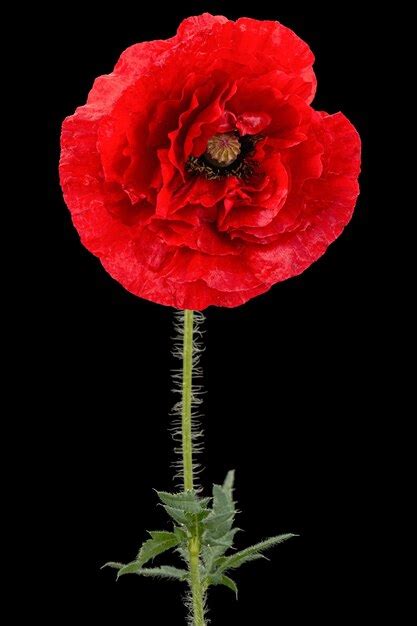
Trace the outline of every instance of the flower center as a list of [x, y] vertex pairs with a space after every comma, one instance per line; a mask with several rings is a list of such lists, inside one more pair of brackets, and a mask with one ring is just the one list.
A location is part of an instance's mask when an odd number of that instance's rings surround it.
[[263, 138], [259, 135], [240, 135], [236, 132], [231, 133], [217, 134], [211, 137], [208, 142], [206, 150], [200, 157], [190, 156], [185, 166], [188, 173], [192, 176], [203, 176], [208, 180], [216, 180], [230, 176], [242, 179], [247, 181], [255, 172], [258, 164], [254, 159], [255, 147], [258, 141]]
[[218, 167], [227, 167], [235, 162], [241, 151], [241, 145], [238, 137], [234, 134], [227, 133], [229, 134], [217, 134], [210, 138], [207, 145], [207, 150], [205, 154], [207, 160], [214, 165]]

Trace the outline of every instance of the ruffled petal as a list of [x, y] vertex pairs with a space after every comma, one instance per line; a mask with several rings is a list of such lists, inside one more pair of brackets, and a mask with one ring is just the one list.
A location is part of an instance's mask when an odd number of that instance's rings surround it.
[[301, 273], [324, 253], [329, 245], [338, 237], [351, 218], [359, 191], [357, 178], [360, 170], [360, 138], [354, 127], [343, 114], [328, 115], [322, 112], [320, 116], [322, 121], [320, 133], [325, 155], [323, 171], [321, 177], [308, 179], [303, 186], [304, 204], [305, 211], [299, 227], [289, 232], [285, 232], [271, 244], [246, 248], [247, 258], [256, 276], [270, 285]]

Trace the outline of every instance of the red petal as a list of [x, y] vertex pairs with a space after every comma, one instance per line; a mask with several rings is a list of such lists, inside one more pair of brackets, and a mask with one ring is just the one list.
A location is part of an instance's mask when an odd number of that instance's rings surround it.
[[249, 134], [259, 134], [269, 125], [271, 121], [271, 117], [265, 112], [260, 111], [258, 112], [248, 112], [244, 113], [238, 117], [236, 124], [237, 129], [239, 130], [242, 135]]
[[247, 257], [256, 276], [270, 285], [301, 273], [324, 253], [327, 248], [340, 234], [351, 218], [359, 190], [357, 179], [360, 168], [360, 138], [354, 127], [342, 113], [331, 116], [321, 114], [323, 123], [321, 132], [326, 158], [325, 168], [320, 178], [308, 180], [303, 187], [304, 201], [307, 212], [299, 228], [283, 234], [273, 243], [258, 247], [247, 248]]

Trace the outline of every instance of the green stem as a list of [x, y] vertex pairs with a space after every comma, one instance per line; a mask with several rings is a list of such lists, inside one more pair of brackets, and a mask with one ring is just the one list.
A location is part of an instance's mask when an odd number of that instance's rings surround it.
[[189, 543], [190, 572], [193, 613], [194, 626], [205, 626], [204, 611], [204, 595], [202, 587], [200, 572], [200, 542], [198, 537], [193, 537]]
[[[184, 481], [184, 491], [194, 490], [192, 431], [192, 393], [193, 371], [193, 346], [194, 314], [192, 310], [184, 310], [183, 356], [182, 399], [182, 450]], [[195, 626], [205, 626], [204, 613], [204, 594], [202, 586], [200, 571], [200, 552], [201, 546], [197, 523], [196, 528], [192, 534], [188, 543], [189, 553], [190, 584], [192, 596], [193, 622]]]
[[182, 447], [183, 461], [184, 483], [184, 490], [192, 490], [194, 486], [193, 475], [192, 434], [192, 389], [193, 337], [194, 313], [190, 310], [184, 310], [183, 356], [182, 404]]

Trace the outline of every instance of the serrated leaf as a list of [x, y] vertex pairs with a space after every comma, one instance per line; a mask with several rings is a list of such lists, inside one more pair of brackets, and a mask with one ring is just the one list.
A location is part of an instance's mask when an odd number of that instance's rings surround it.
[[233, 497], [233, 492], [235, 477], [235, 470], [230, 470], [227, 475], [223, 484], [223, 489], [230, 499], [234, 498]]
[[156, 556], [178, 545], [181, 542], [175, 533], [171, 532], [152, 531], [150, 534], [152, 538], [147, 540], [142, 546], [137, 556], [137, 560], [136, 561], [140, 567]]
[[157, 568], [142, 568], [136, 571], [135, 573], [142, 576], [151, 577], [155, 577], [168, 579], [185, 581], [188, 577], [188, 571], [169, 566], [162, 566]]
[[123, 575], [136, 573], [140, 568], [141, 570], [141, 565], [136, 560], [125, 565], [118, 571], [117, 578], [118, 578]]
[[233, 525], [235, 510], [234, 502], [220, 485], [213, 485], [213, 506], [212, 511], [205, 521], [204, 525], [207, 531], [207, 543], [213, 542], [214, 539], [218, 539], [230, 531]]
[[226, 553], [228, 549], [232, 548], [235, 534], [241, 529], [233, 529], [221, 537], [221, 539], [214, 539], [206, 533], [204, 542], [203, 543], [203, 553], [202, 551], [204, 565], [207, 573], [213, 573], [213, 566], [215, 561], [220, 557]]
[[123, 563], [115, 562], [108, 562], [104, 564], [100, 569], [105, 569], [103, 568], [108, 567], [119, 570], [125, 565]]
[[236, 596], [236, 600], [238, 597], [238, 589], [236, 583], [229, 577], [225, 575], [224, 574], [221, 578], [221, 582], [218, 584], [225, 586], [234, 592]]
[[165, 531], [147, 531], [150, 535], [152, 539], [156, 541], [160, 541], [160, 542], [173, 540], [175, 535], [176, 538], [178, 538], [175, 532]]
[[189, 553], [188, 546], [187, 547], [185, 543], [181, 544], [175, 549], [176, 551], [185, 562], [188, 562], [189, 557]]
[[233, 513], [228, 511], [226, 512], [214, 515], [211, 513], [207, 518], [205, 522], [205, 527], [212, 533], [216, 532], [217, 535], [220, 531], [220, 527], [224, 527], [226, 525], [228, 528], [221, 534], [225, 534], [230, 528], [233, 521]]
[[187, 540], [188, 538], [186, 530], [182, 529], [184, 528], [175, 527], [174, 530], [175, 535], [177, 536], [180, 542], [188, 541]]
[[192, 514], [186, 511], [179, 509], [166, 505], [164, 505], [164, 508], [169, 515], [179, 524], [187, 527], [188, 528], [194, 527], [211, 513], [209, 509], [201, 509], [198, 513]]
[[230, 533], [233, 522], [233, 516], [228, 516], [217, 516], [212, 518], [208, 527], [206, 526], [208, 532], [207, 533], [205, 538], [205, 542], [210, 545], [214, 545], [220, 541], [224, 538]]
[[234, 536], [238, 529], [232, 530], [235, 514], [235, 505], [232, 495], [233, 473], [229, 473], [223, 486], [217, 485], [213, 485], [213, 504], [212, 511], [204, 522], [205, 531], [203, 535], [202, 542], [205, 547], [204, 553], [204, 563], [208, 573], [213, 573], [213, 563], [229, 549], [233, 547], [233, 542]]
[[211, 499], [209, 498], [200, 498], [192, 491], [182, 492], [173, 494], [166, 492], [157, 492], [158, 495], [163, 504], [183, 511], [192, 514], [197, 514], [208, 505]]
[[236, 553], [232, 555], [220, 557], [216, 562], [216, 573], [219, 574], [225, 572], [230, 569], [236, 569], [246, 562], [258, 559], [259, 558], [263, 558], [262, 552], [291, 538], [296, 536], [295, 534], [289, 533], [270, 538]]
[[227, 549], [232, 548], [235, 535], [242, 529], [234, 528], [223, 535], [218, 539], [213, 538], [209, 546], [216, 546], [223, 547]]
[[233, 502], [224, 488], [218, 485], [214, 484], [213, 487], [213, 511], [220, 513], [234, 510]]
[[235, 503], [234, 503], [231, 490], [226, 489], [222, 486], [214, 484], [213, 487], [213, 514], [220, 514], [228, 512], [233, 513], [235, 512]]
[[207, 580], [207, 586], [213, 585], [214, 586], [222, 585], [227, 587], [235, 593], [237, 599], [238, 593], [238, 589], [236, 583], [232, 579], [227, 576], [223, 574], [216, 575], [210, 575]]
[[198, 513], [192, 516], [194, 519], [199, 521], [203, 520], [207, 518], [211, 512], [211, 510], [206, 508], [202, 508]]
[[185, 512], [183, 510], [179, 509], [166, 505], [164, 505], [164, 508], [170, 517], [178, 524], [183, 525], [187, 525], [188, 523], [188, 519]]
[[225, 553], [227, 549], [232, 547], [234, 533], [232, 534], [232, 529], [235, 513], [235, 506], [230, 494], [225, 492], [224, 488], [218, 485], [213, 485], [213, 510], [204, 522], [205, 532], [203, 536], [203, 544], [209, 546], [219, 546], [212, 555], [211, 560]]

